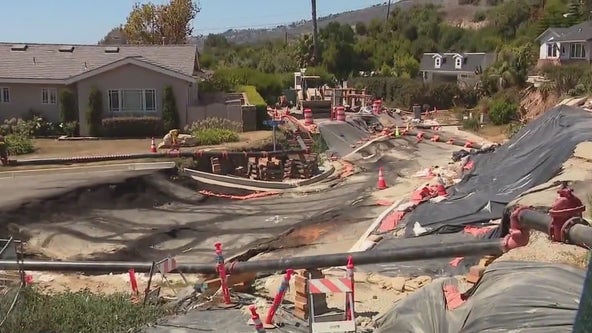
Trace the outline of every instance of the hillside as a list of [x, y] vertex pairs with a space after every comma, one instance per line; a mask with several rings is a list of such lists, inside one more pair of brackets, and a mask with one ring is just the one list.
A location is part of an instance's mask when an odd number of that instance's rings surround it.
[[[274, 28], [266, 29], [251, 29], [229, 30], [221, 34], [230, 42], [238, 44], [248, 44], [268, 40], [285, 38], [286, 34], [291, 39], [312, 31], [312, 20], [304, 20], [285, 26], [278, 26]], [[476, 12], [489, 8], [484, 5], [459, 5], [457, 0], [402, 0], [391, 5], [391, 11], [397, 8], [405, 9], [415, 5], [434, 4], [442, 7], [442, 11], [447, 21], [455, 25], [464, 24], [471, 22]], [[344, 12], [323, 17], [318, 17], [318, 24], [320, 29], [331, 22], [338, 22], [342, 24], [354, 24], [358, 22], [369, 23], [375, 19], [382, 20], [386, 19], [387, 7], [387, 2], [374, 6], [352, 11]], [[204, 36], [199, 36], [193, 40], [200, 46]]]

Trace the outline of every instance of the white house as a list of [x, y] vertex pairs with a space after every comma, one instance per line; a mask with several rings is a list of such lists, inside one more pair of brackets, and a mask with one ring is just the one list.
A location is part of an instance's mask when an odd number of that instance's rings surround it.
[[592, 33], [592, 21], [587, 21], [568, 28], [549, 28], [536, 38], [535, 40], [540, 43], [539, 60], [537, 65], [554, 64], [562, 64], [578, 62], [585, 62], [589, 63], [591, 59]]

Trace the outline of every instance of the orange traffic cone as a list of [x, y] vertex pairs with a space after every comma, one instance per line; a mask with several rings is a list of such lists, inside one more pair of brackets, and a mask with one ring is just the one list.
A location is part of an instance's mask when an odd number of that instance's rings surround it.
[[383, 175], [383, 171], [382, 166], [380, 169], [379, 167], [378, 180], [377, 188], [380, 190], [386, 189], [388, 187], [386, 183]]
[[156, 148], [154, 137], [152, 137], [151, 142], [150, 150], [152, 153], [156, 153], [157, 151], [157, 146]]

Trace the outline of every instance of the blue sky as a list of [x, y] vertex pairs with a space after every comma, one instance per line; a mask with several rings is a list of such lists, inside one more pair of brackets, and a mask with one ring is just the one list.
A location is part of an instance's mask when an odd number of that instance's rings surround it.
[[[127, 16], [136, 0], [5, 0], [1, 7], [4, 14], [0, 20], [1, 41], [6, 42], [95, 44], [112, 28], [125, 22]], [[310, 0], [201, 0], [201, 11], [197, 16], [194, 23], [194, 34], [218, 33], [230, 29], [269, 27], [310, 18]], [[317, 12], [319, 17], [334, 13], [367, 7], [382, 2], [379, 0], [317, 0]], [[168, 0], [156, 0], [152, 3], [164, 3]]]

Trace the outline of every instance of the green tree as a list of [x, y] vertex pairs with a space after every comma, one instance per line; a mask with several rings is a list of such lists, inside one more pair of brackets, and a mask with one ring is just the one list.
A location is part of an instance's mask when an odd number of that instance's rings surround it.
[[418, 76], [420, 64], [415, 58], [408, 54], [404, 54], [402, 55], [395, 55], [393, 70], [397, 77], [406, 78], [412, 78]]
[[78, 121], [78, 111], [76, 107], [76, 102], [74, 93], [69, 89], [65, 89], [60, 92], [60, 122], [63, 123]]
[[170, 85], [169, 85], [164, 88], [163, 95], [163, 102], [162, 117], [165, 131], [169, 131], [173, 129], [178, 129], [180, 121], [179, 120], [179, 116], [173, 89]]
[[169, 4], [160, 5], [156, 5], [150, 2], [142, 4], [136, 3], [129, 15], [123, 28], [126, 36], [131, 43], [146, 44], [180, 44], [185, 43], [187, 37], [192, 35], [193, 29], [190, 22], [195, 18], [198, 10], [195, 3], [190, 0], [170, 0]]
[[88, 107], [86, 115], [86, 119], [89, 131], [90, 136], [99, 136], [101, 131], [101, 125], [103, 113], [102, 92], [95, 87], [92, 87], [89, 96]]
[[357, 22], [355, 26], [355, 30], [356, 34], [363, 36], [364, 36], [368, 33], [368, 29], [366, 25], [362, 22]]

